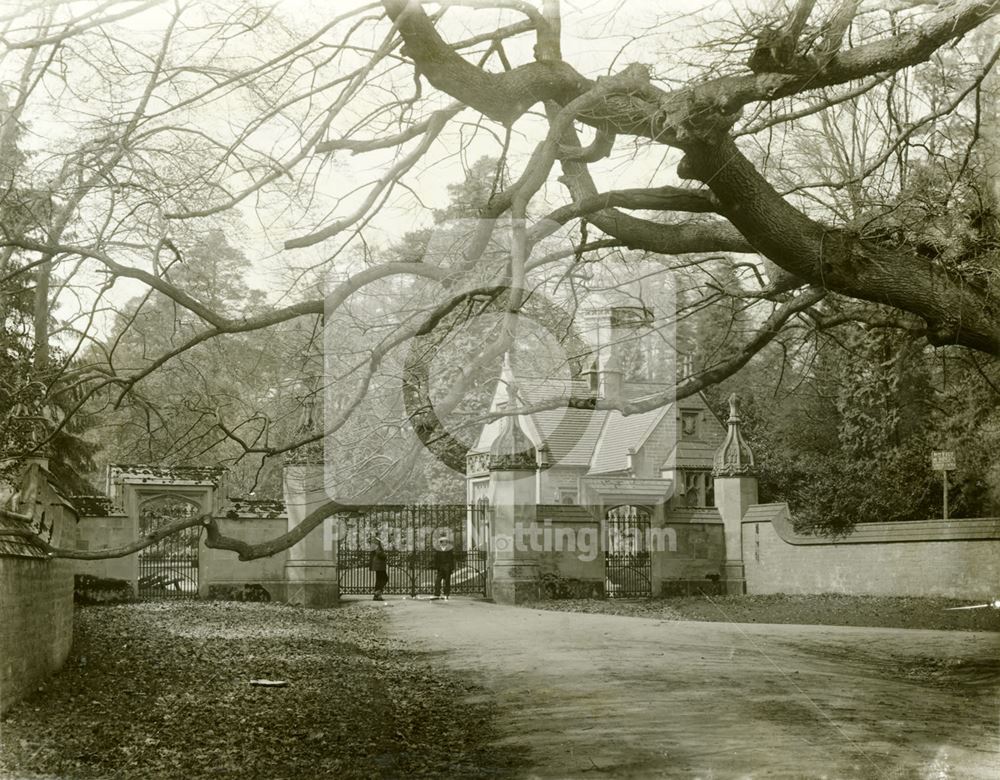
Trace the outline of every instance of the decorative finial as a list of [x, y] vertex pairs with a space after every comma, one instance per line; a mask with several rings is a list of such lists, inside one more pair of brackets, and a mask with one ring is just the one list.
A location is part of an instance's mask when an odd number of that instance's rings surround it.
[[741, 421], [738, 411], [738, 396], [733, 392], [729, 397], [730, 412], [728, 422], [728, 429], [725, 441], [715, 454], [714, 461], [713, 476], [729, 477], [734, 476], [753, 475], [755, 464], [753, 453], [743, 437], [740, 428]]

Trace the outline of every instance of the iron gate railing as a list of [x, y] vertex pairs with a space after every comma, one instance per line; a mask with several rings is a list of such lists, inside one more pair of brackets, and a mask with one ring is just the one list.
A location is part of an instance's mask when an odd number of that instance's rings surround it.
[[[163, 599], [198, 598], [198, 573], [201, 526], [193, 526], [171, 535], [138, 552], [138, 596], [143, 599]], [[186, 502], [172, 500], [143, 508], [140, 514], [140, 533], [149, 533], [164, 525], [183, 517], [192, 516], [197, 509]]]
[[382, 593], [396, 595], [429, 595], [433, 593], [435, 576], [434, 557], [434, 542], [445, 535], [455, 551], [455, 569], [451, 578], [451, 594], [484, 595], [486, 590], [486, 544], [478, 530], [485, 525], [477, 513], [485, 513], [485, 506], [453, 506], [401, 505], [373, 507], [362, 514], [342, 518], [341, 527], [345, 529], [339, 540], [338, 561], [339, 590], [342, 595], [373, 593], [374, 575], [369, 566], [376, 536], [382, 540], [387, 556], [388, 582]]
[[636, 506], [620, 506], [609, 510], [606, 514], [606, 554], [606, 592], [609, 597], [647, 597], [652, 595], [651, 557], [648, 547], [651, 525], [649, 513]]

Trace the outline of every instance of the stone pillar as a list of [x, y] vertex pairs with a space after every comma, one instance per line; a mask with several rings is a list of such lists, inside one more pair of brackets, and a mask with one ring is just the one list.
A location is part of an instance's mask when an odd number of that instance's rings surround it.
[[[286, 590], [285, 602], [310, 607], [333, 607], [339, 602], [339, 588], [337, 564], [337, 536], [333, 518], [327, 518], [301, 540], [289, 548], [285, 568]], [[293, 451], [286, 459], [283, 471], [283, 488], [289, 532], [307, 517], [330, 500], [325, 488], [325, 472], [322, 441], [317, 441]], [[320, 430], [320, 424], [314, 417], [314, 405], [307, 398], [297, 436], [307, 436]]]
[[715, 502], [723, 521], [725, 548], [725, 558], [723, 576], [728, 594], [745, 594], [745, 578], [742, 545], [742, 520], [749, 507], [757, 503], [757, 479], [755, 475], [754, 456], [741, 434], [737, 395], [733, 394], [729, 397], [730, 411], [727, 436], [723, 444], [716, 453], [713, 471]]
[[[529, 603], [541, 599], [537, 553], [532, 549], [533, 535], [537, 528], [536, 485], [537, 457], [535, 449], [519, 424], [516, 415], [506, 418], [504, 429], [492, 445], [490, 453], [492, 523], [491, 528], [492, 574], [492, 595], [495, 602], [503, 604]], [[513, 396], [509, 385], [508, 392]]]

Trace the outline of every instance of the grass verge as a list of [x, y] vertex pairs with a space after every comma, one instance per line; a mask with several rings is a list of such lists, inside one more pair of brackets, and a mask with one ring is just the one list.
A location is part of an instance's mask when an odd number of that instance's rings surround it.
[[979, 631], [1000, 631], [1000, 610], [991, 608], [952, 611], [950, 607], [965, 606], [971, 603], [939, 598], [855, 596], [837, 595], [777, 595], [707, 596], [636, 600], [598, 599], [556, 600], [531, 605], [538, 608], [566, 611], [624, 615], [672, 620], [688, 620], [718, 622], [798, 624]]

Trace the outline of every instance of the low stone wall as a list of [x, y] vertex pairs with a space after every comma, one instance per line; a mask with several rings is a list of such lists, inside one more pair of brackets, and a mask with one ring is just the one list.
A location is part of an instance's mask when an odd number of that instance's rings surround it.
[[[123, 546], [136, 540], [138, 533], [135, 520], [123, 514], [117, 513], [99, 517], [81, 517], [76, 525], [76, 549], [88, 551], [110, 549]], [[137, 593], [138, 563], [136, 553], [120, 557], [97, 560], [74, 560], [73, 565], [75, 574], [99, 578], [105, 580], [123, 580], [130, 584], [133, 594]]]
[[664, 542], [673, 542], [654, 555], [652, 560], [654, 587], [654, 595], [681, 595], [679, 583], [690, 581], [699, 582], [711, 582], [711, 578], [720, 579], [725, 550], [722, 520], [715, 509], [689, 509], [672, 511], [666, 527], [672, 534], [672, 538], [664, 538]]
[[[272, 601], [283, 601], [286, 595], [285, 565], [288, 555], [287, 549], [270, 557], [241, 562], [235, 552], [211, 549], [202, 544], [199, 554], [199, 598], [236, 598], [240, 600], [264, 600], [258, 589], [264, 589]], [[219, 529], [223, 535], [234, 537], [252, 544], [269, 540], [287, 532], [287, 520], [283, 517], [246, 517], [218, 519]]]
[[796, 533], [786, 504], [752, 506], [742, 522], [742, 544], [747, 593], [836, 594], [904, 596], [935, 596], [986, 601], [1000, 596], [1000, 518], [934, 520], [858, 525], [850, 535], [833, 538]]
[[536, 552], [540, 575], [544, 586], [542, 593], [551, 598], [569, 598], [590, 595], [602, 596], [605, 591], [605, 572], [604, 549], [601, 524], [580, 507], [564, 505], [541, 505], [536, 510], [537, 525], [542, 535], [540, 539], [542, 549]]
[[[235, 552], [211, 549], [205, 546], [203, 534], [199, 557], [199, 597], [204, 598], [222, 598], [241, 591], [246, 584], [265, 588], [271, 600], [282, 601], [285, 594], [285, 578], [284, 567], [288, 552], [283, 551], [271, 557], [241, 562]], [[116, 514], [102, 517], [83, 517], [76, 526], [76, 547], [82, 550], [110, 549], [135, 541], [138, 533], [135, 522], [126, 515]], [[237, 516], [217, 519], [221, 533], [252, 543], [268, 540], [287, 532], [287, 520], [282, 516]], [[135, 553], [123, 557], [98, 560], [74, 560], [71, 565], [74, 574], [106, 580], [121, 580], [130, 584], [133, 594], [137, 593], [138, 575], [138, 559]], [[255, 589], [247, 592], [259, 596]]]
[[[707, 588], [713, 593], [718, 592], [712, 582], [720, 580], [724, 551], [723, 526], [716, 509], [690, 509], [672, 513], [666, 526], [653, 526], [645, 546], [650, 553], [651, 595], [677, 595], [700, 591], [699, 587]], [[535, 555], [546, 592], [559, 592], [565, 597], [582, 597], [586, 595], [604, 595], [607, 590], [604, 529], [603, 525], [581, 508], [556, 505], [542, 505], [537, 508], [537, 524], [540, 530], [543, 549]]]

